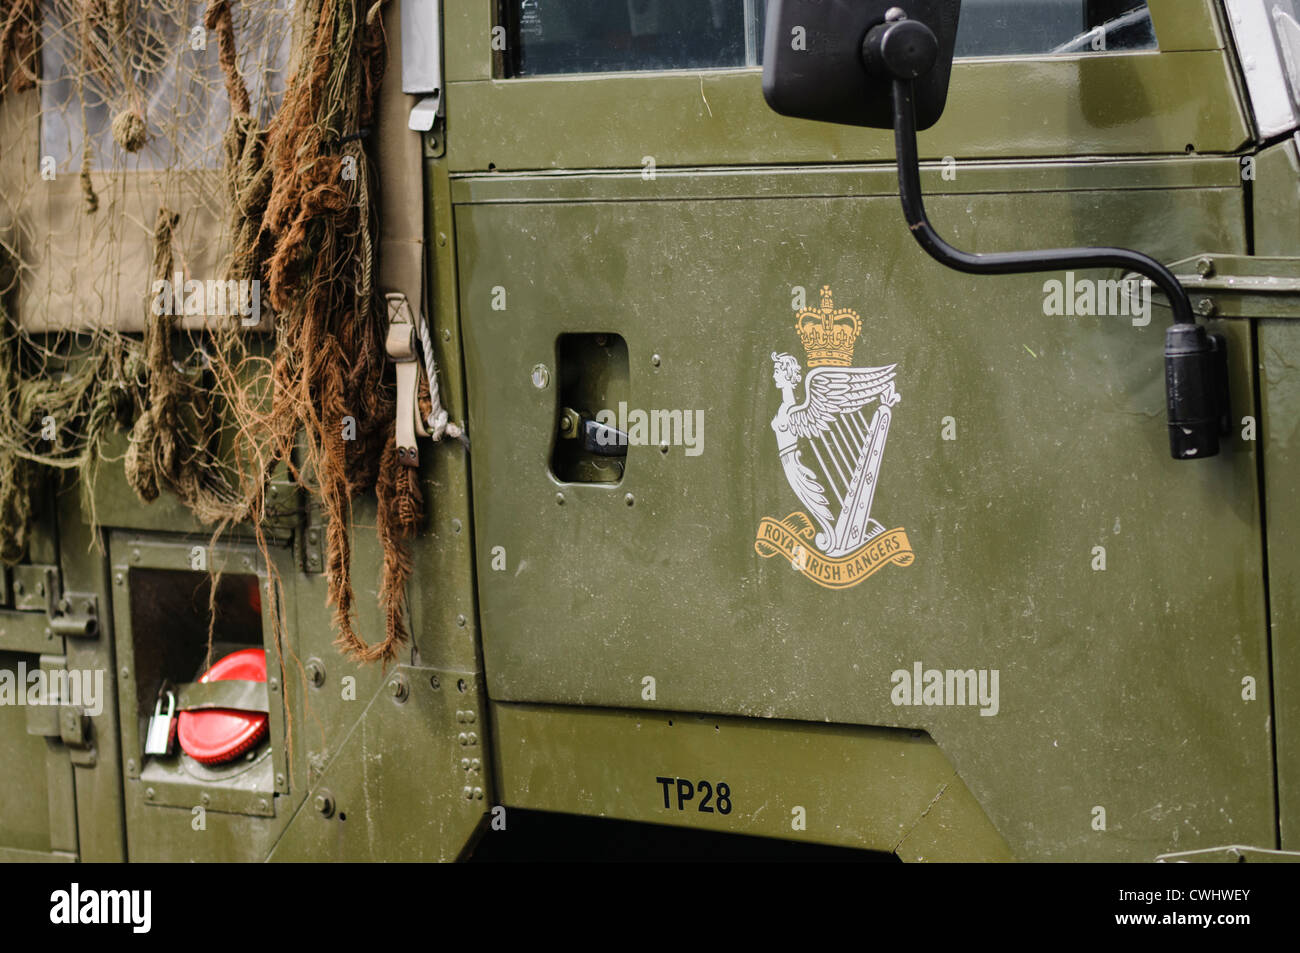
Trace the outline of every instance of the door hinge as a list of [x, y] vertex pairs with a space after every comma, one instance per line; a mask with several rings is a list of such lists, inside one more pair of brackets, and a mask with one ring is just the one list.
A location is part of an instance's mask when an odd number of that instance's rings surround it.
[[98, 598], [94, 593], [65, 592], [62, 588], [61, 577], [58, 566], [42, 564], [23, 564], [12, 568], [12, 595], [14, 608], [19, 611], [46, 613], [50, 634], [63, 637], [96, 638], [99, 634]]
[[93, 671], [68, 671], [65, 656], [41, 655], [36, 698], [29, 697], [32, 690], [31, 676], [25, 679], [29, 695], [26, 699], [26, 733], [59, 741], [66, 747], [72, 765], [94, 767], [97, 756], [92, 718], [86, 705], [102, 704], [102, 675], [97, 685], [92, 682]]
[[[1203, 318], [1259, 318], [1300, 319], [1300, 258], [1255, 256], [1203, 253], [1173, 263], [1168, 266], [1188, 292], [1196, 315]], [[1153, 288], [1152, 303], [1162, 307], [1169, 307], [1167, 298]], [[1129, 275], [1128, 279], [1136, 280], [1137, 276]]]
[[402, 89], [404, 93], [421, 97], [409, 114], [408, 128], [425, 134], [425, 153], [434, 157], [441, 155], [445, 145], [441, 127], [444, 110], [441, 21], [440, 0], [406, 0], [401, 5], [401, 57]]

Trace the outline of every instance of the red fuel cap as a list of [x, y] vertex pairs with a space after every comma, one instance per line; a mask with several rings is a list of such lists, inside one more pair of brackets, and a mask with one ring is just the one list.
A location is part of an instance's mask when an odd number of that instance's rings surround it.
[[[196, 711], [182, 711], [178, 717], [177, 734], [182, 749], [196, 761], [206, 764], [218, 764], [236, 758], [252, 748], [266, 736], [268, 728], [267, 713], [224, 709], [207, 709]], [[198, 681], [202, 683], [232, 679], [266, 682], [266, 659], [264, 650], [251, 648], [238, 651], [219, 660]]]

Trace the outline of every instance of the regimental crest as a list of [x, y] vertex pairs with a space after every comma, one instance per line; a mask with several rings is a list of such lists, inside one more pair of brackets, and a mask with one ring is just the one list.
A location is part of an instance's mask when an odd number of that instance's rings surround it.
[[[762, 557], [784, 556], [794, 568], [825, 588], [840, 589], [853, 587], [888, 564], [909, 567], [915, 558], [904, 528], [888, 529], [871, 515], [893, 411], [902, 399], [895, 386], [896, 364], [874, 367], [851, 367], [863, 320], [854, 310], [835, 307], [829, 286], [821, 288], [821, 308], [800, 310], [794, 327], [804, 348], [809, 369], [805, 379], [799, 360], [789, 353], [772, 352], [773, 381], [783, 400], [772, 422], [779, 458], [791, 490], [804, 508], [782, 519], [763, 518], [754, 547]], [[795, 389], [804, 381], [804, 399], [799, 403]]]

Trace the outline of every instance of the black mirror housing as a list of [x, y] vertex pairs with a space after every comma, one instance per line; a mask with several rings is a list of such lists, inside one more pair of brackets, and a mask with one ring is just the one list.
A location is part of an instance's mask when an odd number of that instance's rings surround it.
[[906, 18], [924, 23], [933, 33], [938, 45], [934, 66], [914, 81], [917, 128], [926, 129], [939, 120], [946, 102], [960, 11], [960, 0], [768, 0], [762, 91], [770, 107], [780, 114], [798, 118], [884, 129], [893, 128], [891, 78], [870, 72], [862, 54], [868, 32], [902, 12]]

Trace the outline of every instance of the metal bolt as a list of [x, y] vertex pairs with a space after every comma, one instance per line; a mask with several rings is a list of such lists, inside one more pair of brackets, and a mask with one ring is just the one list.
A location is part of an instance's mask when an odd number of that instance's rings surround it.
[[324, 817], [328, 817], [332, 815], [334, 811], [334, 803], [331, 795], [327, 792], [323, 792], [317, 795], [314, 801], [315, 810]]
[[408, 698], [409, 690], [405, 677], [399, 674], [389, 681], [388, 686], [389, 693], [397, 703], [402, 703]]
[[1201, 277], [1208, 278], [1214, 275], [1215, 271], [1215, 264], [1212, 258], [1202, 257], [1197, 262], [1197, 272]]
[[1216, 306], [1213, 300], [1207, 297], [1203, 297], [1197, 301], [1195, 308], [1197, 314], [1203, 317], [1208, 317], [1214, 314], [1216, 310]]
[[323, 662], [317, 658], [310, 658], [305, 665], [305, 673], [308, 680], [311, 685], [318, 688], [324, 683], [326, 677], [326, 673]]

